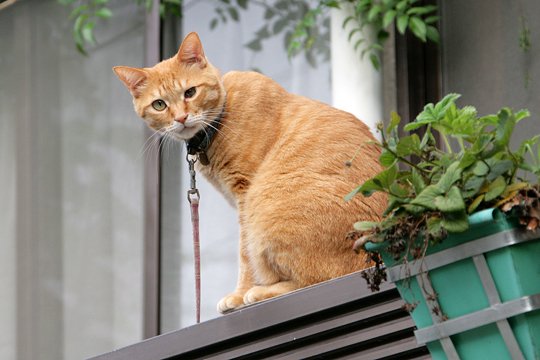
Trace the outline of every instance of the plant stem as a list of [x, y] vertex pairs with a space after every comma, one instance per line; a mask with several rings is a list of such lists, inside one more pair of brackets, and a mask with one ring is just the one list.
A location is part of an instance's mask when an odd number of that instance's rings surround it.
[[439, 132], [442, 138], [446, 148], [448, 152], [448, 153], [453, 154], [452, 148], [447, 137], [444, 133], [440, 132]]
[[465, 146], [463, 140], [463, 138], [461, 137], [457, 137], [458, 142], [460, 146], [461, 152], [465, 152]]
[[407, 159], [398, 155], [397, 153], [393, 151], [388, 147], [386, 145], [388, 144], [384, 143], [382, 147], [388, 151], [400, 161], [404, 162], [405, 163], [411, 167], [426, 175], [430, 173], [426, 171], [418, 166]]

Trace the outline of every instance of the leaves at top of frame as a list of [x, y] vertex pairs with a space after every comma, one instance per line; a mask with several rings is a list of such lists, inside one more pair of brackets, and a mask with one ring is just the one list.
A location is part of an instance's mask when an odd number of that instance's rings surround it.
[[237, 3], [239, 7], [245, 10], [247, 9], [248, 5], [248, 0], [237, 0]]
[[103, 7], [104, 8], [101, 8], [95, 12], [95, 16], [106, 19], [111, 18], [113, 14], [111, 10], [107, 8]]
[[427, 38], [427, 29], [426, 25], [422, 20], [422, 19], [416, 16], [412, 16], [409, 20], [409, 26], [411, 30], [415, 35], [418, 38], [424, 42], [426, 42]]

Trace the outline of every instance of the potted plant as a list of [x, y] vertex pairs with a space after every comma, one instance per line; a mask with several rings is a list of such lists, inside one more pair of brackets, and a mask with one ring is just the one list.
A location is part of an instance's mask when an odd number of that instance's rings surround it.
[[388, 205], [380, 222], [359, 222], [354, 225], [355, 249], [365, 248], [376, 265], [363, 274], [373, 290], [387, 277], [395, 283], [418, 328], [415, 333], [418, 341], [427, 345], [434, 359], [525, 359], [540, 359], [540, 215], [538, 176], [540, 172], [539, 134], [522, 142], [515, 151], [511, 150], [510, 141], [515, 126], [530, 114], [525, 110], [515, 112], [505, 107], [495, 115], [479, 116], [472, 106], [458, 107], [455, 103], [460, 95], [450, 94], [436, 104], [428, 104], [414, 121], [404, 126], [404, 131], [414, 131], [409, 135], [401, 135], [399, 115], [393, 113], [388, 127], [378, 126], [382, 138], [380, 162], [385, 169], [354, 190], [347, 198], [360, 194], [367, 197], [376, 192], [387, 192]]

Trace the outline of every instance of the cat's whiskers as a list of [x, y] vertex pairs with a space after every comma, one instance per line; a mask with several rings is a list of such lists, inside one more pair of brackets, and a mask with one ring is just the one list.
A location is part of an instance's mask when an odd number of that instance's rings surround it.
[[202, 130], [208, 135], [207, 128], [211, 128], [213, 129], [218, 133], [222, 134], [225, 138], [228, 138], [230, 134], [227, 132], [230, 132], [235, 133], [232, 130], [223, 124], [222, 124], [218, 127], [212, 124], [212, 120], [210, 120], [206, 117], [202, 116], [194, 120], [196, 120], [199, 123], [203, 124]]
[[162, 145], [161, 149], [162, 155], [163, 157], [163, 153], [167, 153], [167, 161], [169, 158], [170, 154], [177, 150], [178, 144], [182, 144], [182, 141], [179, 141], [177, 137], [174, 134], [176, 127], [175, 123], [171, 125], [164, 128], [164, 133]]
[[172, 129], [166, 132], [162, 143], [161, 152], [161, 157], [166, 156], [166, 160], [169, 160], [172, 152], [170, 147], [174, 147], [176, 143], [176, 139], [171, 135]]
[[218, 128], [212, 125], [213, 120], [208, 119], [213, 119], [219, 116], [224, 116], [229, 115], [229, 112], [225, 111], [221, 109], [211, 109], [205, 111], [201, 114], [196, 116], [204, 117], [200, 120], [204, 125], [209, 126], [213, 128], [217, 131], [226, 136], [225, 132], [223, 130], [225, 129], [238, 136], [240, 134], [235, 131], [228, 125], [221, 122]]
[[151, 156], [153, 151], [156, 150], [159, 152], [161, 133], [158, 131], [154, 131], [154, 133], [147, 138], [141, 149], [139, 156], [140, 158], [144, 156], [145, 156], [145, 160], [148, 160]]

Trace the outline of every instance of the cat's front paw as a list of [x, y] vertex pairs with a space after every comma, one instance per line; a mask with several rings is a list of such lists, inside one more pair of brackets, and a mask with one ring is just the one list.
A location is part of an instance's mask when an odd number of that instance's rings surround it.
[[218, 302], [217, 307], [218, 312], [223, 313], [229, 312], [243, 305], [244, 305], [243, 299], [243, 295], [242, 295], [238, 293], [233, 293], [228, 295], [223, 298]]
[[243, 302], [247, 305], [264, 300], [272, 296], [273, 295], [269, 294], [266, 288], [262, 286], [256, 286], [251, 288], [251, 289], [247, 291], [243, 298]]

